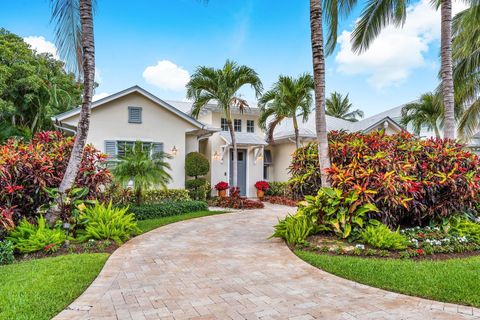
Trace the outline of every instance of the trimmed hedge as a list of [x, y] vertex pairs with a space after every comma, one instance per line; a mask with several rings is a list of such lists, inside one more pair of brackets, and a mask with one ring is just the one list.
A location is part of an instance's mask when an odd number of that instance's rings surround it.
[[172, 216], [179, 215], [191, 212], [204, 211], [208, 211], [208, 203], [201, 201], [173, 201], [159, 204], [144, 204], [139, 206], [133, 205], [129, 207], [129, 211], [135, 214], [137, 220], [143, 220], [162, 217]]
[[144, 204], [157, 204], [166, 202], [179, 201], [186, 201], [191, 200], [189, 195], [188, 190], [182, 189], [167, 189], [165, 190], [159, 189], [155, 190], [149, 190], [145, 191], [144, 196]]

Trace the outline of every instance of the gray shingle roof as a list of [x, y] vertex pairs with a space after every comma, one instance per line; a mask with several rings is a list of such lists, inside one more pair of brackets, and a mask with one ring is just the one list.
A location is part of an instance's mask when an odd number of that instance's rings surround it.
[[[236, 132], [236, 141], [238, 145], [268, 145], [264, 139], [253, 133], [241, 132]], [[230, 133], [226, 131], [223, 131], [219, 133], [222, 138], [229, 144], [231, 144], [231, 138]]]

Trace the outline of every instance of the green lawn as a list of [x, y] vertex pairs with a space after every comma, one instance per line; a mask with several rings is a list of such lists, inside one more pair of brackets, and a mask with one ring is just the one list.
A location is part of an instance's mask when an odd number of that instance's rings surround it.
[[296, 249], [295, 254], [312, 265], [339, 276], [367, 285], [414, 296], [418, 296], [440, 301], [480, 307], [480, 295], [477, 287], [480, 282], [480, 256], [461, 259], [453, 259], [440, 261], [426, 260], [420, 261], [353, 257], [318, 254]]
[[138, 221], [137, 224], [140, 230], [144, 233], [159, 227], [176, 222], [184, 220], [187, 220], [200, 217], [221, 214], [226, 212], [222, 211], [199, 211], [197, 212], [193, 212], [175, 216], [171, 216], [158, 218]]
[[[84, 291], [99, 273], [108, 257], [108, 254], [72, 254], [56, 257], [25, 261], [5, 266], [0, 266], [0, 320], [9, 320], [13, 319], [20, 320], [36, 320], [49, 319], [65, 308]], [[137, 224], [143, 233], [164, 225], [184, 220], [223, 213], [223, 211], [202, 211], [141, 221]]]
[[0, 267], [0, 319], [5, 320], [9, 319], [24, 320], [29, 319], [36, 320], [49, 319], [62, 310], [84, 291], [95, 278], [102, 268], [108, 257], [108, 254], [73, 254], [56, 257], [25, 261]]

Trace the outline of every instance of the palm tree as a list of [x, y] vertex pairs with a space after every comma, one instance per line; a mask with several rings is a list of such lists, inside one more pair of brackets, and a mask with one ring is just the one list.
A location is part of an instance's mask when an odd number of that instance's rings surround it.
[[156, 186], [160, 186], [165, 189], [171, 180], [170, 174], [166, 171], [171, 169], [170, 165], [165, 160], [169, 156], [162, 152], [152, 154], [153, 146], [138, 141], [131, 147], [126, 147], [123, 155], [119, 157], [120, 162], [115, 166], [112, 172], [115, 178], [124, 185], [133, 180], [134, 190], [137, 205], [142, 203], [144, 190]]
[[[280, 76], [277, 82], [273, 85], [272, 89], [266, 92], [259, 100], [259, 105], [261, 112], [259, 119], [259, 124], [261, 128], [267, 131], [268, 142], [273, 142], [273, 135], [275, 128], [280, 122], [286, 118], [292, 118], [293, 125], [295, 133], [295, 138], [296, 148], [300, 147], [299, 138], [299, 131], [297, 119], [297, 115], [302, 115], [304, 123], [307, 121], [312, 109], [313, 101], [312, 92], [314, 88], [314, 84], [313, 77], [308, 74], [304, 74], [296, 79], [286, 76]], [[274, 118], [267, 124], [269, 117]]]
[[235, 188], [237, 185], [237, 146], [235, 133], [232, 118], [232, 108], [237, 108], [242, 114], [248, 106], [247, 101], [239, 97], [238, 92], [244, 85], [250, 85], [254, 90], [257, 97], [259, 97], [263, 89], [261, 81], [258, 75], [253, 69], [243, 65], [239, 65], [233, 61], [227, 60], [222, 69], [218, 69], [202, 66], [198, 67], [187, 85], [187, 98], [195, 100], [194, 101], [191, 113], [193, 117], [197, 118], [201, 110], [211, 101], [216, 101], [220, 109], [223, 110], [228, 126], [230, 132], [233, 150], [232, 173], [233, 178], [232, 183]]
[[458, 134], [461, 139], [466, 140], [478, 132], [480, 123], [480, 25], [478, 22], [480, 18], [480, 5], [475, 5], [465, 10], [456, 15], [453, 22], [453, 41], [452, 45], [453, 51], [455, 94], [455, 103], [466, 108], [459, 121]]
[[[57, 46], [58, 46], [61, 58], [67, 62], [67, 66], [71, 67], [83, 80], [83, 90], [81, 110], [77, 127], [77, 133], [68, 164], [62, 180], [59, 187], [59, 196], [55, 201], [60, 204], [65, 195], [73, 186], [82, 160], [90, 123], [90, 112], [93, 94], [95, 73], [95, 54], [92, 0], [51, 0], [53, 4], [53, 10], [52, 19], [56, 24], [55, 33]], [[46, 216], [48, 223], [53, 225], [60, 215], [60, 205], [58, 205], [48, 212]]]
[[401, 124], [405, 126], [411, 125], [415, 134], [419, 135], [423, 126], [430, 130], [434, 130], [436, 138], [441, 138], [439, 129], [444, 115], [444, 110], [442, 100], [438, 94], [430, 93], [424, 93], [417, 102], [413, 102], [405, 105], [402, 109], [402, 115]]
[[350, 111], [353, 107], [348, 98], [348, 94], [344, 97], [339, 92], [333, 92], [330, 96], [326, 101], [326, 114], [330, 116], [342, 119], [349, 121], [354, 122], [358, 121], [357, 116], [362, 119], [364, 115], [364, 112], [358, 109]]
[[[390, 24], [402, 27], [406, 19], [408, 1], [394, 0], [388, 1], [368, 0], [366, 7], [362, 12], [352, 36], [352, 47], [354, 51], [361, 52], [367, 50], [373, 41], [380, 33], [383, 28]], [[452, 0], [441, 0], [436, 2], [441, 9], [441, 77], [443, 102], [445, 107], [444, 132], [444, 138], [455, 139], [455, 119], [454, 90], [452, 62], [452, 48], [451, 44], [452, 38]]]

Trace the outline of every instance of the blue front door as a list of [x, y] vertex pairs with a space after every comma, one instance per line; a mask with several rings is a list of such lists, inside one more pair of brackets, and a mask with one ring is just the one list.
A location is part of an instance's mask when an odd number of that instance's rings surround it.
[[[246, 196], [246, 189], [247, 155], [247, 150], [243, 149], [237, 149], [237, 185], [240, 190], [240, 195]], [[233, 183], [233, 150], [230, 150], [230, 185], [234, 184]]]

